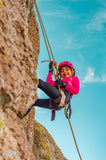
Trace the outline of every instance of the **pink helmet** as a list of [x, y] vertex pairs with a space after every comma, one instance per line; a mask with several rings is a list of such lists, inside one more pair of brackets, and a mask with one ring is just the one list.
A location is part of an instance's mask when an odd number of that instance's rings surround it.
[[[73, 65], [70, 61], [64, 61], [60, 63], [58, 67], [58, 70], [60, 70], [61, 66], [66, 66], [66, 65], [73, 69], [74, 69], [74, 73], [75, 71], [75, 69]], [[75, 75], [75, 73], [73, 74]]]

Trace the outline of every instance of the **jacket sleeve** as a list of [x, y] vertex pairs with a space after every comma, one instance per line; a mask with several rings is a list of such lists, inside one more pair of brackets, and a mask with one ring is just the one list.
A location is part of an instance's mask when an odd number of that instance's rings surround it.
[[79, 92], [80, 86], [78, 77], [74, 76], [71, 80], [72, 81], [68, 81], [66, 87], [64, 88], [72, 94], [78, 94]]
[[47, 83], [55, 87], [56, 89], [55, 83], [56, 82], [52, 80], [52, 72], [49, 72], [46, 80]]

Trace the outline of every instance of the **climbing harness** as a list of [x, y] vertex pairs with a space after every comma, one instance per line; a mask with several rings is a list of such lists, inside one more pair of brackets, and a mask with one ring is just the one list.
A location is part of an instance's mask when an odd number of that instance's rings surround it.
[[59, 108], [61, 106], [64, 106], [65, 101], [66, 97], [63, 91], [61, 91], [61, 97], [62, 95], [61, 100], [59, 104]]
[[[58, 72], [57, 64], [54, 58], [52, 50], [47, 36], [46, 31], [44, 27], [42, 19], [37, 5], [36, 0], [35, 1], [35, 5], [38, 17], [42, 32], [45, 43], [49, 57], [50, 60], [42, 61], [45, 62], [47, 61], [54, 62], [54, 66], [56, 70], [57, 74], [55, 74], [55, 70], [53, 68], [55, 78], [57, 81], [58, 77], [59, 71]], [[82, 160], [82, 158], [79, 151], [77, 143], [75, 137], [72, 126], [70, 120], [70, 115], [68, 115], [68, 111], [66, 105], [67, 104], [64, 104], [66, 117], [67, 117], [71, 130], [75, 145], [79, 156], [80, 160]], [[62, 93], [59, 85], [58, 87], [59, 91], [62, 96]], [[51, 52], [51, 56], [50, 54]]]

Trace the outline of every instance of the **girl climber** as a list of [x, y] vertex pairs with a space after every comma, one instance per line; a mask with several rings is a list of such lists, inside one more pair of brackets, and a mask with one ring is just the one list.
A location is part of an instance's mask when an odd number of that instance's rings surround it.
[[[55, 116], [55, 110], [59, 110], [64, 107], [64, 102], [67, 106], [67, 104], [70, 104], [70, 99], [72, 98], [73, 94], [78, 94], [79, 92], [79, 81], [78, 77], [75, 76], [75, 69], [71, 62], [67, 61], [65, 61], [60, 63], [58, 68], [59, 72], [59, 75], [61, 79], [59, 79], [55, 81], [52, 80], [53, 68], [53, 62], [50, 62], [49, 65], [49, 71], [46, 82], [42, 81], [44, 80], [39, 79], [38, 88], [39, 88], [47, 94], [50, 98], [46, 99], [37, 99], [36, 101], [22, 118], [24, 118], [29, 112], [32, 108], [34, 106], [36, 106], [44, 108], [51, 109], [52, 111], [52, 115], [51, 120], [54, 120]], [[58, 89], [58, 86], [60, 86], [61, 90], [61, 95]], [[70, 115], [71, 113], [71, 107], [70, 109]], [[69, 106], [70, 108], [70, 105]]]

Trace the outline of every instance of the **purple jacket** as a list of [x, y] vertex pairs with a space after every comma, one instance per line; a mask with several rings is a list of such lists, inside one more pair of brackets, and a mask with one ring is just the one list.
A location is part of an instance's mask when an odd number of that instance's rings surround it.
[[[74, 77], [69, 77], [61, 79], [63, 82], [67, 83], [66, 88], [65, 86], [65, 90], [69, 91], [71, 94], [78, 94], [79, 92], [80, 87], [79, 80], [77, 76], [72, 76]], [[55, 83], [56, 82], [52, 80], [52, 72], [49, 72], [47, 77], [46, 82], [55, 87], [56, 89]]]

